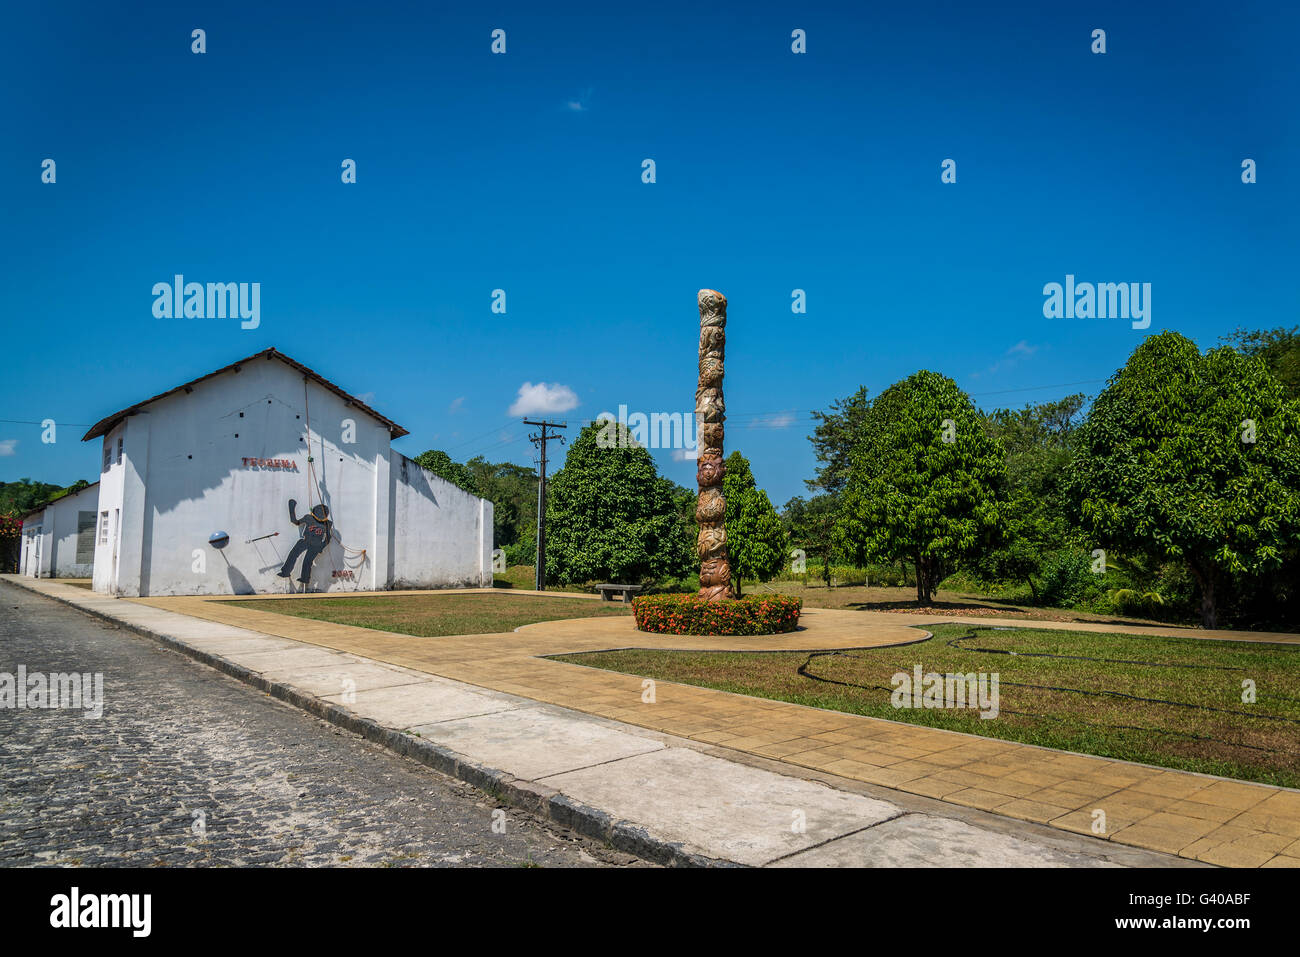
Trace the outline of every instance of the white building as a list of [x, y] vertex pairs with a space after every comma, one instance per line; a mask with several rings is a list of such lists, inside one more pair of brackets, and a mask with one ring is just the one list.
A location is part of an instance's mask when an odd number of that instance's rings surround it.
[[287, 577], [279, 577], [284, 562], [310, 525], [291, 524], [289, 502], [294, 499], [299, 521], [315, 506], [327, 506], [332, 539], [310, 566], [310, 592], [491, 585], [494, 506], [423, 469], [389, 446], [407, 431], [309, 369], [271, 348], [104, 418], [83, 437], [102, 441], [93, 580], [94, 591], [125, 596], [300, 592], [301, 556]]
[[20, 573], [29, 577], [48, 578], [91, 578], [94, 563], [96, 520], [99, 489], [96, 482], [84, 488], [70, 493], [24, 516], [20, 549]]

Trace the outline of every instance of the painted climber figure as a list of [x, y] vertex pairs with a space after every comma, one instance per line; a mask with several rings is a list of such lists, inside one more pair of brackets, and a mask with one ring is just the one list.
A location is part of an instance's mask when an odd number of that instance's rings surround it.
[[294, 545], [277, 575], [283, 578], [289, 577], [292, 573], [294, 563], [300, 554], [304, 556], [298, 581], [305, 585], [309, 583], [312, 567], [317, 555], [327, 547], [332, 539], [332, 522], [329, 518], [329, 508], [322, 503], [315, 506], [311, 511], [300, 518], [296, 516], [296, 500], [290, 499], [288, 503], [290, 522], [300, 527], [300, 538]]

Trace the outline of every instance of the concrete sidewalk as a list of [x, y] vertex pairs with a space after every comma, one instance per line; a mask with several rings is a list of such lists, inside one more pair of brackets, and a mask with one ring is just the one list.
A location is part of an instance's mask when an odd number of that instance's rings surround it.
[[66, 584], [4, 576], [6, 580], [147, 635], [308, 711], [574, 829], [651, 860], [677, 865], [820, 866], [1167, 866], [1193, 862], [815, 771], [608, 719], [348, 652], [178, 613], [139, 602], [109, 598]]

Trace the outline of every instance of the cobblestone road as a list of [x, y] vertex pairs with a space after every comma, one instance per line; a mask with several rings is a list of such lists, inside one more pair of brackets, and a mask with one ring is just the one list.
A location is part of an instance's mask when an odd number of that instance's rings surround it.
[[0, 866], [52, 864], [77, 866], [226, 865], [465, 866], [636, 866], [642, 862], [504, 806], [505, 834], [492, 832], [495, 801], [473, 788], [347, 733], [150, 641], [13, 586], [0, 584], [0, 673], [103, 672], [105, 706], [101, 719], [86, 718], [81, 711], [0, 708]]

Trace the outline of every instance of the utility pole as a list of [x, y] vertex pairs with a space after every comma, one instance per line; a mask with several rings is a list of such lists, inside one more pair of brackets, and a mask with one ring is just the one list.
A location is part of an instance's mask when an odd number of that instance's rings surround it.
[[541, 427], [541, 434], [531, 434], [529, 440], [540, 447], [540, 477], [538, 494], [537, 521], [537, 550], [535, 572], [535, 587], [537, 591], [544, 591], [546, 586], [545, 565], [546, 532], [545, 519], [545, 500], [547, 465], [547, 441], [554, 440], [565, 442], [564, 437], [556, 434], [548, 434], [547, 429], [565, 429], [568, 425], [543, 421], [524, 420], [524, 424]]

